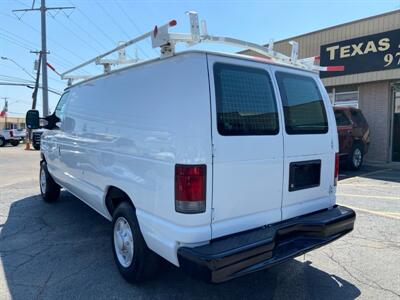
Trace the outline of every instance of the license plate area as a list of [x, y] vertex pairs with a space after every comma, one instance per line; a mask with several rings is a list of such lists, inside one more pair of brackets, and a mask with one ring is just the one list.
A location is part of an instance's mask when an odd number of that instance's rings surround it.
[[311, 160], [307, 161], [294, 162], [290, 163], [289, 180], [289, 192], [316, 187], [320, 185], [321, 164], [321, 160]]

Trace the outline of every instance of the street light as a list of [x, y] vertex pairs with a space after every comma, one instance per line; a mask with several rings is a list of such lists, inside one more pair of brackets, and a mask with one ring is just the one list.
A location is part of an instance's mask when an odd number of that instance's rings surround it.
[[33, 79], [36, 81], [36, 78], [28, 72], [25, 68], [20, 65], [14, 60], [11, 58], [6, 57], [2, 56], [1, 59], [4, 60], [8, 60], [12, 62], [16, 65], [21, 69], [28, 75]]

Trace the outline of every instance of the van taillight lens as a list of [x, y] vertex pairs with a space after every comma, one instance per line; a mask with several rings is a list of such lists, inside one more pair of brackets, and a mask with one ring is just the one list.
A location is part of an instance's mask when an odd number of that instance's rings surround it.
[[206, 207], [206, 165], [175, 165], [175, 211], [183, 213], [200, 213], [205, 211]]
[[337, 183], [339, 174], [339, 153], [336, 153], [335, 156], [335, 161], [334, 178], [334, 184], [336, 187]]

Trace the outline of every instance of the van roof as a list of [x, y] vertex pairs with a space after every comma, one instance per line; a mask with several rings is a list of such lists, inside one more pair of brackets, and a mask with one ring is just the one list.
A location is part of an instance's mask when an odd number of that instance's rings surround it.
[[171, 59], [175, 57], [186, 55], [195, 54], [208, 54], [218, 56], [233, 58], [243, 60], [252, 61], [261, 63], [277, 65], [289, 68], [294, 69], [313, 74], [315, 74], [315, 72], [290, 64], [279, 61], [274, 61], [266, 57], [252, 56], [239, 53], [235, 53], [221, 52], [205, 50], [188, 50], [184, 51], [178, 52], [171, 57], [163, 58], [158, 57], [141, 62], [130, 65], [113, 70], [108, 73], [99, 74], [90, 78], [76, 83], [71, 85], [64, 89], [64, 92], [72, 88], [91, 81], [116, 73], [121, 72], [125, 70], [138, 67], [146, 64], [150, 64], [158, 61]]

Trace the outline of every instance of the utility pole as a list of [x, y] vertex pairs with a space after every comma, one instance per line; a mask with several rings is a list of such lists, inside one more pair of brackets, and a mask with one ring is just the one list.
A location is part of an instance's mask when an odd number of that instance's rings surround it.
[[5, 116], [4, 114], [5, 120], [4, 129], [7, 129], [7, 119], [8, 107], [8, 103], [7, 99], [9, 99], [9, 97], [2, 97], [0, 98], [4, 99], [4, 104]]
[[46, 12], [49, 10], [64, 10], [73, 9], [76, 7], [46, 7], [45, 0], [41, 0], [41, 4], [40, 8], [34, 8], [35, 0], [34, 0], [32, 4], [32, 8], [28, 9], [21, 9], [13, 10], [13, 12], [21, 12], [40, 11], [41, 15], [41, 46], [42, 62], [41, 66], [42, 68], [42, 84], [43, 106], [43, 117], [47, 116], [49, 111], [48, 106], [48, 89], [47, 66], [47, 52], [46, 29]]

